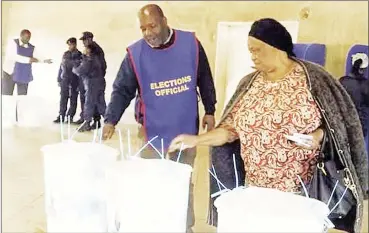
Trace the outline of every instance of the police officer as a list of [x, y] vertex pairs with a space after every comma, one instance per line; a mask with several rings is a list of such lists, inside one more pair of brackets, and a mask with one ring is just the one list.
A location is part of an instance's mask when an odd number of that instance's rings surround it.
[[[103, 78], [105, 77], [107, 65], [106, 66], [105, 55], [103, 49], [93, 40], [94, 36], [93, 33], [87, 31], [82, 33], [82, 37], [79, 39], [82, 40], [84, 45], [87, 46], [92, 45], [94, 49], [95, 53], [95, 55], [100, 63], [102, 71]], [[82, 79], [80, 83], [79, 89], [81, 105], [81, 119], [80, 119], [75, 123], [78, 124], [82, 124], [84, 120], [83, 119], [83, 114], [85, 98], [85, 94], [84, 85], [82, 81]], [[101, 127], [101, 123], [100, 121], [101, 117], [98, 113], [98, 109], [95, 109], [94, 120], [93, 126], [91, 127], [96, 128], [96, 123], [99, 129]]]
[[[77, 42], [76, 38], [72, 37], [67, 40], [68, 50], [63, 55], [62, 62], [60, 66], [58, 77], [58, 81], [60, 88], [60, 104], [59, 115], [54, 122], [55, 123], [65, 122], [65, 116], [70, 117], [72, 123], [73, 122], [73, 118], [76, 112], [78, 95], [79, 77], [72, 72], [74, 64], [82, 59], [82, 54], [77, 48]], [[67, 112], [68, 98], [70, 105]]]
[[82, 81], [85, 92], [85, 101], [83, 111], [83, 120], [87, 122], [85, 123], [80, 130], [81, 132], [93, 130], [97, 125], [91, 125], [91, 121], [92, 121], [95, 115], [103, 115], [106, 109], [105, 94], [105, 90], [106, 84], [103, 71], [98, 54], [97, 49], [93, 44], [85, 45], [85, 49], [81, 64], [74, 66], [72, 72], [79, 76], [81, 81]]

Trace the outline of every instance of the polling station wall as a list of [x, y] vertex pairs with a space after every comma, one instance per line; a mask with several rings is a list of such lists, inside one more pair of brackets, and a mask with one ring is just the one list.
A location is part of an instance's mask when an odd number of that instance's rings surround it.
[[[186, 2], [162, 1], [157, 3], [162, 7], [171, 26], [176, 28], [194, 30], [201, 41], [207, 53], [213, 73], [215, 61], [217, 23], [223, 21], [251, 21], [264, 17], [273, 17], [279, 20], [300, 20], [298, 42], [322, 43], [327, 45], [327, 53], [326, 68], [337, 77], [343, 75], [346, 53], [351, 45], [357, 43], [368, 43], [368, 2], [341, 1], [311, 2], [302, 1], [288, 2], [247, 1], [230, 2], [222, 1], [214, 2], [208, 1]], [[69, 37], [74, 36], [79, 37], [82, 31], [88, 30], [94, 33], [97, 41], [105, 51], [108, 66], [106, 78], [107, 82], [106, 97], [110, 100], [111, 86], [125, 53], [125, 47], [140, 37], [136, 16], [137, 10], [147, 2], [102, 1], [98, 2], [77, 1], [51, 2], [36, 1], [24, 2], [9, 1], [2, 3], [2, 46], [6, 38], [18, 35], [21, 29], [28, 28], [33, 32], [32, 41], [40, 52], [55, 60], [54, 64], [43, 68], [42, 84], [44, 88], [37, 90], [47, 97], [57, 101], [59, 97], [59, 91], [56, 82], [57, 71], [62, 54], [66, 49], [65, 41]], [[224, 77], [217, 77], [216, 84], [217, 88], [218, 102], [223, 104], [224, 98]], [[305, 7], [310, 13], [307, 18], [301, 19], [301, 11]], [[132, 105], [126, 114], [133, 120], [133, 110]]]

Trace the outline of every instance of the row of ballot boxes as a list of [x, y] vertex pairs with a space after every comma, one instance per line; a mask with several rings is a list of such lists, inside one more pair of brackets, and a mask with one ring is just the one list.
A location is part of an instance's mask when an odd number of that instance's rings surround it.
[[[134, 156], [122, 156], [122, 160], [117, 160], [119, 152], [113, 148], [99, 143], [91, 142], [75, 142], [71, 140], [44, 146], [42, 150], [44, 161], [45, 195], [45, 207], [47, 219], [47, 232], [181, 232], [186, 232], [187, 212], [189, 197], [189, 190], [192, 168], [188, 165], [163, 158], [155, 159], [144, 159]], [[271, 189], [252, 187], [245, 188], [238, 187], [219, 196], [215, 202], [219, 215], [218, 224], [218, 232], [302, 232], [324, 232], [332, 226], [327, 225], [328, 207], [325, 203], [299, 195]]]

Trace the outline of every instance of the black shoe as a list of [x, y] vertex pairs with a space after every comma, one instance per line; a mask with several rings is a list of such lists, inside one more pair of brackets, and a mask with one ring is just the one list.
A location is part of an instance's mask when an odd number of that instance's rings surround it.
[[52, 122], [55, 123], [59, 123], [63, 122], [64, 124], [65, 121], [64, 117], [60, 118], [60, 116], [59, 116]]
[[81, 125], [84, 121], [84, 119], [80, 118], [80, 119], [72, 123], [74, 124]]
[[96, 129], [96, 125], [98, 129], [101, 128], [101, 124], [100, 120], [94, 120], [94, 122], [91, 126], [91, 128]]
[[90, 124], [90, 122], [86, 122], [79, 130], [79, 132], [85, 132], [93, 130], [93, 129]]

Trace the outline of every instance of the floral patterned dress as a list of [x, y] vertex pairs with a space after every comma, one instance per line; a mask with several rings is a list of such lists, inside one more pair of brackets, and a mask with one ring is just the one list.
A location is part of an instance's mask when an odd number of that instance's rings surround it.
[[275, 82], [265, 80], [262, 74], [258, 75], [249, 90], [235, 106], [225, 119], [219, 126], [227, 129], [231, 132], [234, 139], [239, 138], [241, 142], [241, 153], [244, 163], [246, 174], [246, 184], [261, 187], [272, 188], [289, 192], [299, 192], [301, 185], [297, 176], [298, 174], [305, 183], [311, 178], [314, 169], [316, 165], [316, 156], [319, 150], [314, 150], [304, 149], [298, 146], [293, 142], [288, 141], [285, 136], [295, 133], [308, 134], [316, 130], [322, 123], [321, 115], [317, 106], [307, 86], [306, 77], [304, 70], [300, 65], [296, 65], [283, 79]]

